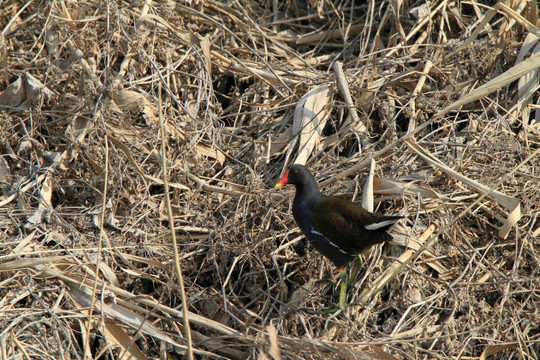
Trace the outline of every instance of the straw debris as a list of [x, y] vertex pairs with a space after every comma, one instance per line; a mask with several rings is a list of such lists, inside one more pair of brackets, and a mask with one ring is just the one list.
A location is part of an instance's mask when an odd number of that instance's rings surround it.
[[[0, 185], [0, 352], [3, 358], [175, 358], [220, 359], [518, 359], [539, 357], [540, 315], [540, 190], [539, 19], [535, 2], [513, 1], [498, 4], [471, 2], [238, 1], [28, 2], [2, 1], [0, 45]], [[376, 211], [407, 216], [394, 230], [394, 243], [375, 248], [363, 263], [350, 264], [356, 279], [348, 294], [349, 306], [336, 313], [338, 272], [304, 240], [291, 215], [292, 188], [272, 189], [285, 167], [294, 161], [307, 164], [326, 193], [375, 206]], [[178, 246], [177, 268], [174, 263], [170, 218]], [[183, 278], [187, 305], [183, 303], [177, 275]], [[190, 337], [182, 319], [188, 314]]]

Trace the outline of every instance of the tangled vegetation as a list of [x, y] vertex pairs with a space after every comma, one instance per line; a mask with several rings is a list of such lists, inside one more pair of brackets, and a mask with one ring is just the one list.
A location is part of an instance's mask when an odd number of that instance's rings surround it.
[[[539, 19], [536, 1], [479, 2], [469, 1], [252, 1], [8, 1], [1, 2], [0, 72], [0, 130], [0, 358], [105, 359], [185, 358], [192, 350], [198, 359], [531, 359], [540, 357], [540, 192]], [[336, 312], [339, 272], [304, 240], [291, 215], [292, 188], [272, 189], [286, 166], [294, 162], [306, 164], [315, 175], [323, 192], [374, 206], [376, 211], [408, 217], [393, 229], [394, 241], [376, 249], [348, 269], [356, 279], [347, 294], [348, 307]]]

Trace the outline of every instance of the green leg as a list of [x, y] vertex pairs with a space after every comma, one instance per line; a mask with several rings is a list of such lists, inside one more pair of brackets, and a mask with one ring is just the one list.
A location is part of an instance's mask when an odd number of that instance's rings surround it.
[[339, 302], [339, 308], [343, 308], [345, 304], [346, 300], [346, 295], [348, 284], [348, 276], [346, 271], [344, 267], [340, 269], [341, 281], [340, 293]]
[[346, 302], [346, 295], [348, 287], [350, 284], [350, 282], [354, 282], [358, 275], [363, 265], [364, 261], [363, 257], [360, 253], [358, 256], [358, 260], [354, 262], [353, 266], [350, 270], [350, 276], [348, 275], [345, 267], [338, 269], [340, 270], [341, 282], [339, 304], [338, 304], [340, 308], [343, 308]]
[[354, 282], [355, 281], [363, 266], [364, 262], [364, 260], [363, 255], [359, 254], [356, 261], [353, 262], [353, 265], [350, 272], [350, 276], [351, 282]]

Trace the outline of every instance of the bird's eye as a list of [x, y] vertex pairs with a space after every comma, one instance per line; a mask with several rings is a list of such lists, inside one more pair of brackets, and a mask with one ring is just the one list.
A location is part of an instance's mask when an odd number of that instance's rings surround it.
[[291, 173], [296, 174], [299, 172], [296, 170], [295, 170]]

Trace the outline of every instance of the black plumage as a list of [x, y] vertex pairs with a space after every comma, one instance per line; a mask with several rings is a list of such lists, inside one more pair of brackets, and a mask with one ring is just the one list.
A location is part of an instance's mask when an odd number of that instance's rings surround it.
[[319, 252], [333, 262], [341, 270], [359, 254], [367, 250], [372, 246], [390, 240], [392, 236], [387, 233], [388, 228], [402, 216], [389, 216], [372, 213], [349, 201], [342, 199], [323, 195], [319, 190], [316, 181], [306, 167], [297, 163], [288, 167], [284, 175], [275, 187], [280, 187], [286, 184], [293, 184], [296, 188], [296, 193], [293, 204], [293, 215], [296, 222], [305, 236]]

